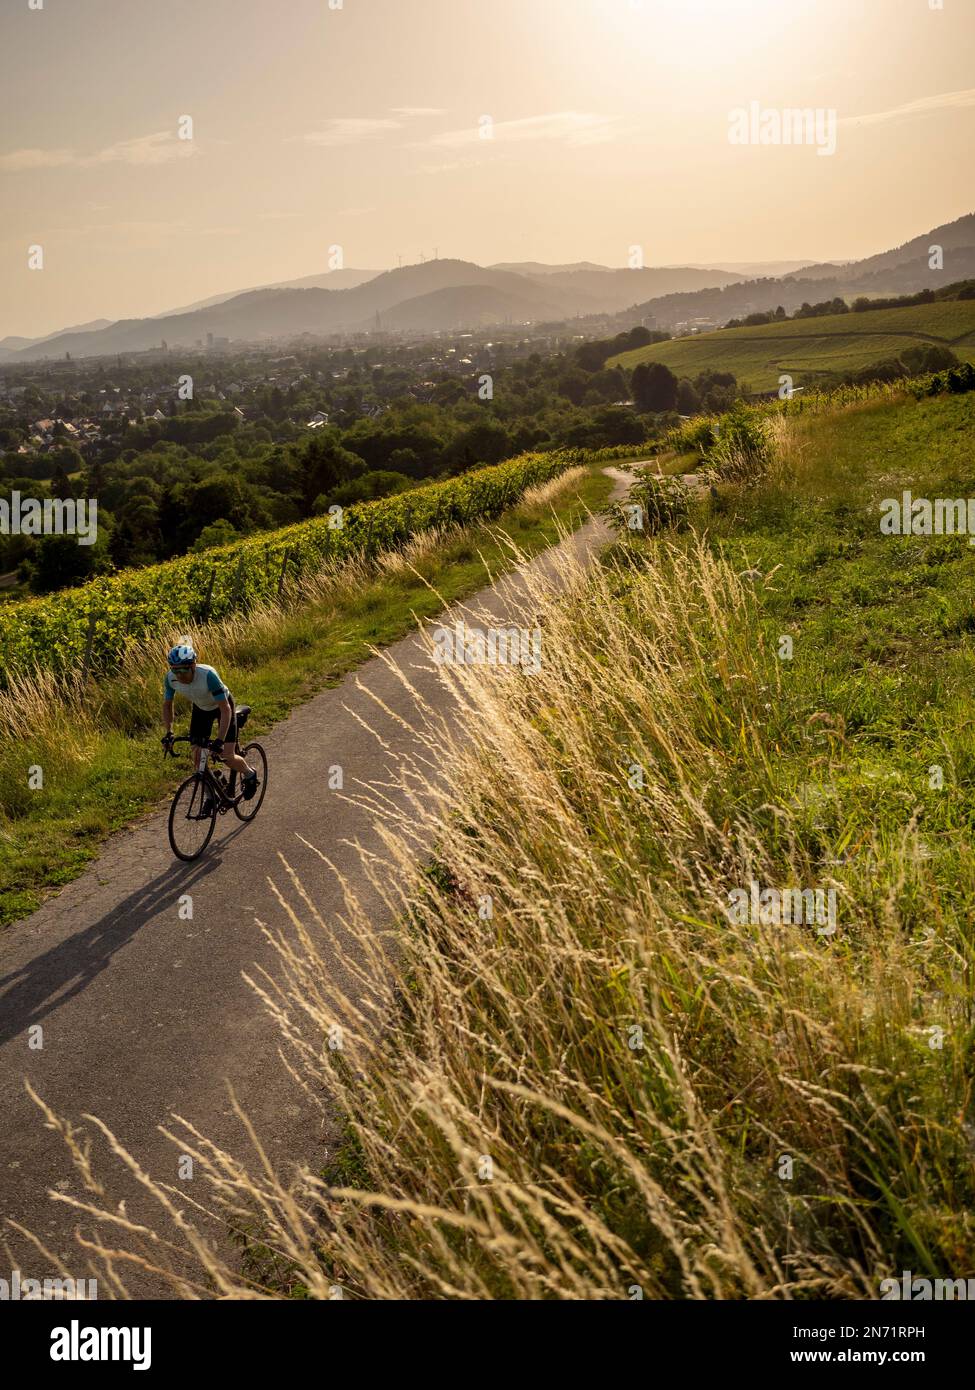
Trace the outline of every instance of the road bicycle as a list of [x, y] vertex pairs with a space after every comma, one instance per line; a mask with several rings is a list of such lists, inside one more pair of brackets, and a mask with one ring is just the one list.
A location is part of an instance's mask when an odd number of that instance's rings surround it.
[[[218, 740], [194, 740], [188, 737], [180, 737], [168, 741], [164, 748], [164, 756], [176, 756], [173, 750], [176, 744], [187, 743], [200, 750], [198, 768], [177, 789], [169, 812], [168, 831], [171, 848], [179, 859], [190, 862], [202, 855], [214, 833], [217, 817], [232, 811], [245, 824], [253, 821], [261, 807], [267, 787], [268, 767], [266, 754], [259, 743], [253, 742], [238, 750], [257, 773], [257, 788], [249, 801], [237, 787], [237, 770], [210, 766], [210, 754], [221, 751], [222, 745]], [[244, 725], [250, 712], [250, 706], [240, 706], [235, 713], [238, 731]]]

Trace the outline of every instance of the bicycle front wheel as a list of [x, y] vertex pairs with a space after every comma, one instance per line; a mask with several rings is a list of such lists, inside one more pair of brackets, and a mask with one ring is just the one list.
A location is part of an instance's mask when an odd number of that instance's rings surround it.
[[179, 859], [189, 862], [199, 857], [207, 846], [214, 832], [217, 810], [216, 798], [212, 798], [213, 804], [204, 815], [204, 808], [208, 795], [204, 778], [196, 772], [181, 785], [174, 796], [169, 815], [169, 839], [173, 852]]

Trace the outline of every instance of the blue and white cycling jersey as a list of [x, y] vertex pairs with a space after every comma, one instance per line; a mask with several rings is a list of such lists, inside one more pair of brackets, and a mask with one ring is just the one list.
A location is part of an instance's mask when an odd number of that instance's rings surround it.
[[228, 699], [230, 693], [213, 667], [197, 663], [192, 681], [188, 683], [183, 683], [175, 679], [172, 673], [167, 671], [164, 683], [164, 700], [171, 700], [175, 694], [183, 695], [197, 707], [206, 711], [214, 711]]

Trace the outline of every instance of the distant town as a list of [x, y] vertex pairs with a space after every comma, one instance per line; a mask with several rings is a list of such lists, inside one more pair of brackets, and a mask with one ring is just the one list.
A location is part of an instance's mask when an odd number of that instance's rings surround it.
[[[4, 413], [0, 447], [22, 455], [41, 454], [68, 443], [85, 458], [96, 456], [113, 443], [123, 446], [127, 432], [151, 422], [162, 424], [183, 410], [218, 409], [242, 422], [271, 419], [288, 433], [380, 417], [393, 399], [409, 398], [420, 403], [453, 404], [466, 389], [474, 393], [479, 379], [529, 357], [567, 351], [595, 334], [499, 329], [488, 331], [442, 334], [412, 345], [381, 334], [358, 335], [343, 346], [297, 345], [290, 353], [261, 344], [239, 344], [211, 334], [193, 350], [169, 347], [163, 339], [158, 349], [112, 357], [57, 360], [0, 367], [0, 406]], [[692, 331], [706, 331], [703, 320]]]

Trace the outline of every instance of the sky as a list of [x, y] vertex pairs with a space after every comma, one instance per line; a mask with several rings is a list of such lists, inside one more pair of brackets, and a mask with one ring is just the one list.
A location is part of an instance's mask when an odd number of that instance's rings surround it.
[[[489, 264], [501, 261], [632, 263], [633, 247], [646, 265], [801, 259], [846, 261], [887, 249], [975, 209], [971, 175], [975, 145], [975, 0], [507, 0], [2, 0], [0, 32], [0, 335], [36, 336], [88, 321], [153, 315], [208, 296], [325, 271], [338, 246], [346, 268], [385, 269], [437, 254]], [[837, 113], [835, 152], [823, 156], [813, 144], [731, 143], [731, 112], [755, 104], [762, 113], [797, 107]]]

